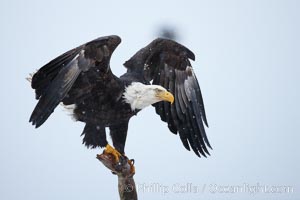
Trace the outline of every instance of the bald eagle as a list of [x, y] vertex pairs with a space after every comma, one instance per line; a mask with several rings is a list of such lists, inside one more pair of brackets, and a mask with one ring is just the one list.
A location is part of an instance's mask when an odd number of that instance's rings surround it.
[[[210, 155], [207, 147], [211, 148], [205, 132], [204, 124], [208, 126], [200, 88], [189, 59], [195, 60], [195, 55], [186, 47], [172, 40], [159, 38], [140, 50], [123, 64], [128, 71], [118, 78], [113, 74], [110, 67], [110, 59], [112, 54], [121, 41], [120, 37], [113, 35], [98, 38], [71, 50], [57, 57], [39, 69], [32, 77], [31, 85], [35, 92], [38, 102], [32, 113], [29, 121], [37, 128], [45, 122], [59, 103], [72, 107], [72, 113], [75, 119], [86, 123], [83, 132], [83, 144], [91, 148], [101, 147], [110, 152], [118, 159], [125, 154], [124, 150], [128, 129], [128, 125], [130, 118], [149, 105], [153, 105], [161, 120], [167, 123], [170, 131], [174, 134], [178, 134], [185, 148], [190, 151], [190, 147], [198, 157]], [[106, 136], [106, 128], [109, 128], [114, 148], [107, 143]]]

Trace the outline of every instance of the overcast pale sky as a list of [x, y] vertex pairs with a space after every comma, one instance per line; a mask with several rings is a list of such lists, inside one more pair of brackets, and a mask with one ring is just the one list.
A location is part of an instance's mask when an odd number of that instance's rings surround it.
[[[2, 126], [0, 148], [0, 199], [6, 200], [101, 199], [118, 199], [117, 179], [95, 159], [96, 154], [103, 150], [88, 150], [81, 143], [81, 134], [84, 124], [78, 122], [74, 123], [60, 106], [40, 129], [36, 129], [27, 122], [36, 103], [34, 93], [25, 77], [55, 57], [74, 47], [100, 36], [115, 34], [122, 38], [122, 42], [113, 55], [111, 64], [113, 72], [118, 75], [124, 73], [125, 69], [122, 65], [131, 55], [154, 39], [160, 26], [168, 25], [176, 28], [179, 34], [179, 41], [195, 53], [196, 61], [192, 63], [201, 86], [210, 127], [206, 130], [213, 149], [209, 158], [199, 158], [184, 149], [178, 136], [171, 134], [155, 113], [153, 108], [149, 107], [131, 120], [126, 147], [127, 156], [136, 160], [136, 177], [139, 199], [281, 199], [299, 199], [299, 168], [300, 112], [299, 77], [300, 73], [299, 50], [300, 1], [284, 0], [253, 0], [241, 1], [237, 0], [185, 1], [162, 1], [154, 0], [145, 2], [137, 1], [67, 1], [9, 0], [0, 2], [1, 42], [1, 101], [2, 109], [1, 122]], [[228, 186], [234, 186], [239, 189], [227, 192]], [[282, 191], [285, 185], [290, 191]], [[185, 189], [192, 185], [193, 190]]]

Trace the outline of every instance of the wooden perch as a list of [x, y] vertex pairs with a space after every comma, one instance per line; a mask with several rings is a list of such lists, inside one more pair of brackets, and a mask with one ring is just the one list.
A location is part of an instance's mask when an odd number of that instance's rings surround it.
[[128, 158], [124, 157], [120, 157], [120, 161], [118, 162], [116, 161], [114, 156], [112, 154], [103, 152], [102, 154], [97, 154], [97, 159], [105, 166], [110, 170], [112, 171], [112, 173], [118, 176], [118, 188], [119, 192], [120, 200], [138, 200], [137, 195], [136, 186], [133, 178], [134, 172], [133, 168], [132, 170], [133, 164], [133, 160], [128, 160]]

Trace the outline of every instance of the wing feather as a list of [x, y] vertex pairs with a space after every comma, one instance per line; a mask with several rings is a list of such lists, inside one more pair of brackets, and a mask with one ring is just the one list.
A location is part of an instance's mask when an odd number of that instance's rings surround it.
[[47, 89], [51, 82], [56, 76], [63, 66], [64, 66], [72, 60], [76, 54], [78, 54], [80, 50], [80, 47], [71, 50], [63, 54], [55, 59], [51, 61], [40, 69], [37, 73], [35, 73], [32, 79], [32, 86], [36, 91], [36, 99], [40, 99], [41, 94], [42, 96]]
[[80, 102], [82, 98], [86, 98], [90, 97], [91, 90], [103, 79], [108, 80], [117, 79], [112, 73], [109, 67], [110, 58], [112, 53], [121, 41], [121, 39], [117, 36], [105, 36], [107, 37], [102, 37], [75, 48], [65, 53], [51, 61], [40, 69], [37, 73], [35, 73], [32, 79], [32, 87], [36, 92], [36, 97], [39, 101], [36, 106], [29, 120], [34, 125], [38, 127], [44, 123], [54, 110], [59, 103], [63, 101], [67, 105]]
[[56, 107], [69, 91], [81, 71], [79, 67], [78, 66], [78, 60], [74, 58], [67, 66], [62, 69], [56, 77], [55, 77], [47, 91], [48, 92], [43, 95], [42, 95], [29, 120], [34, 126], [38, 127], [49, 117]]
[[141, 72], [146, 81], [152, 81], [152, 84], [155, 84], [163, 86], [173, 94], [175, 98], [175, 103], [171, 105], [169, 102], [161, 102], [154, 104], [157, 114], [160, 115], [162, 121], [167, 122], [170, 131], [174, 133], [179, 133], [180, 138], [185, 148], [188, 150], [192, 149], [198, 157], [210, 155], [207, 147], [212, 148], [208, 141], [204, 126], [204, 124], [208, 127], [201, 91], [196, 77], [191, 66], [190, 59], [195, 61], [195, 55], [190, 50], [178, 43], [171, 40], [158, 38], [152, 42], [147, 46], [139, 51], [124, 64], [128, 71], [132, 71]]

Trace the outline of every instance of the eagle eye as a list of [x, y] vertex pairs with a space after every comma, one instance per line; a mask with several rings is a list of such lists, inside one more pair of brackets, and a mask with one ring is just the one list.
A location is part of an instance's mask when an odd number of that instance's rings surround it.
[[155, 88], [155, 92], [158, 93], [163, 92], [163, 90], [158, 88]]

